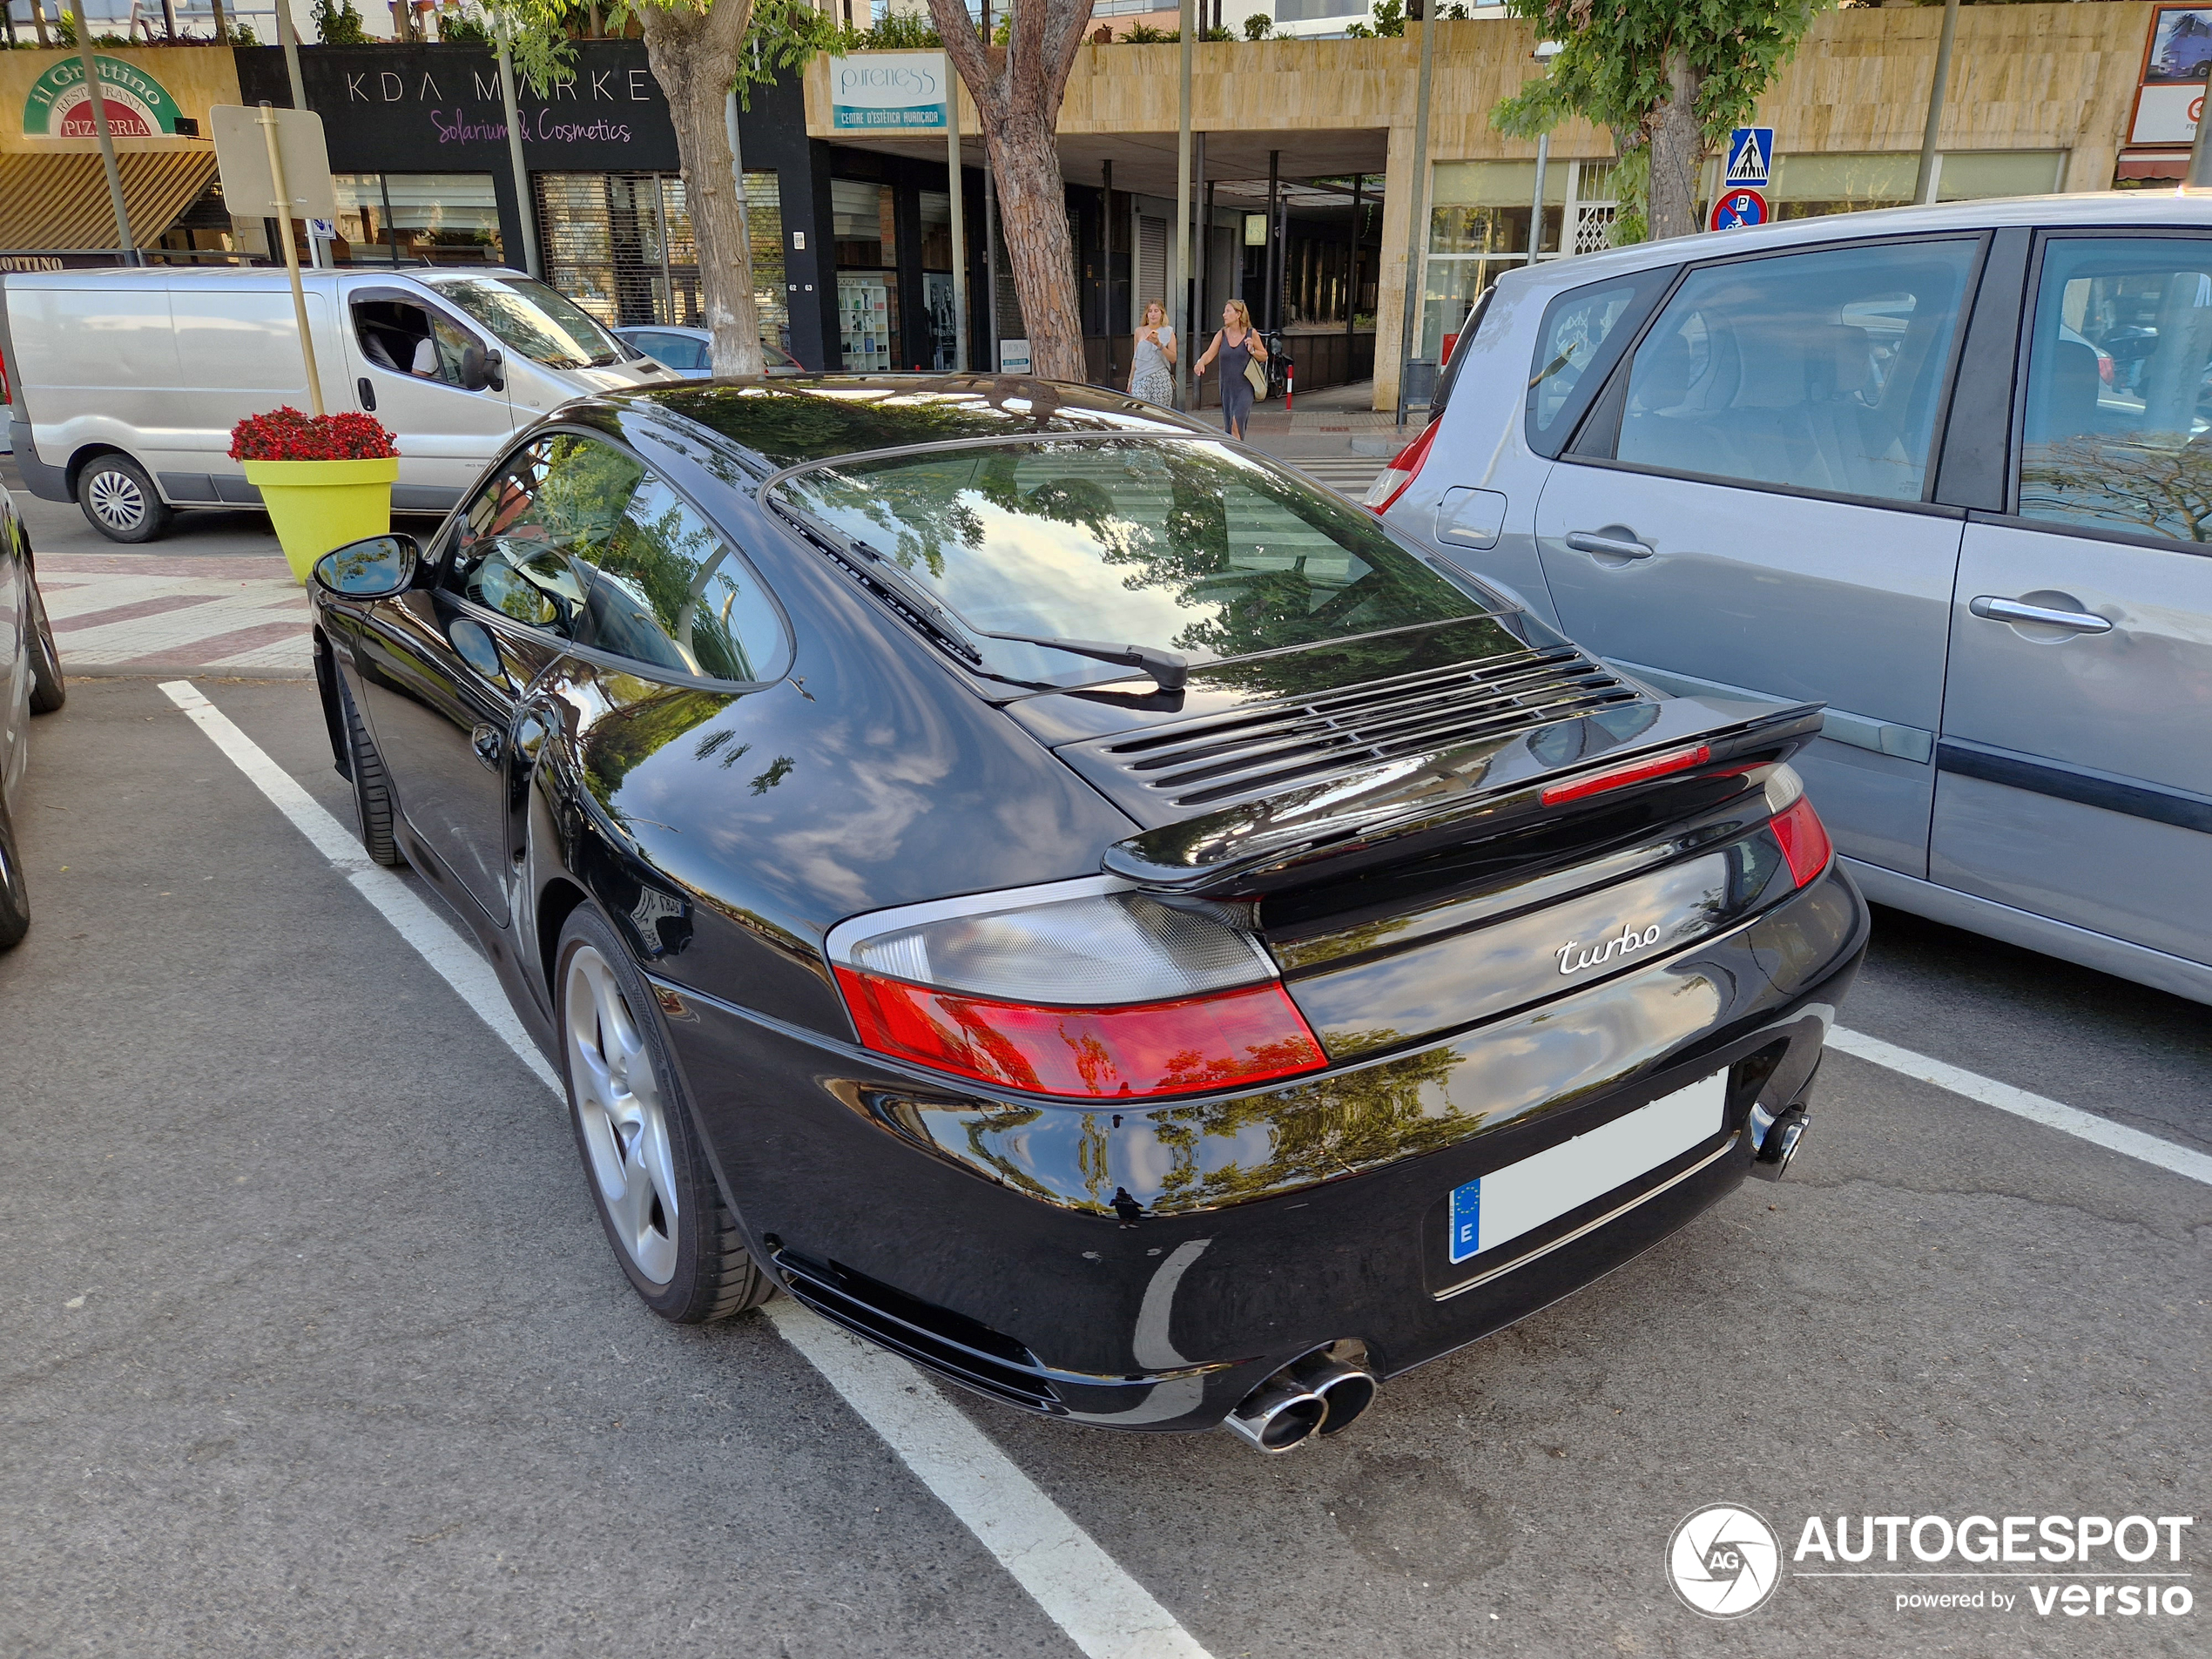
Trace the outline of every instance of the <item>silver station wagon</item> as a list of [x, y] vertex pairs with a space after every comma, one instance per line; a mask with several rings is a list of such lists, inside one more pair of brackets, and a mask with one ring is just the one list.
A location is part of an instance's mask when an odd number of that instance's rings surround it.
[[2143, 192], [2054, 197], [1874, 212], [1662, 242], [1508, 273], [1480, 302], [1439, 388], [1441, 413], [1376, 482], [1368, 505], [1632, 674], [1662, 689], [1825, 702], [1824, 735], [1796, 761], [1850, 869], [1871, 899], [2199, 1000], [2212, 1002], [2212, 197]]

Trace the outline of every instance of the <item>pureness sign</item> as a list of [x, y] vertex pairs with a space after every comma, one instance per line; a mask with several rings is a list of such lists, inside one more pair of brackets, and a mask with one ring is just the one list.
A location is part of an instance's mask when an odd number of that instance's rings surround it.
[[862, 53], [831, 61], [833, 123], [834, 128], [879, 131], [944, 131], [948, 124], [948, 97], [943, 54], [927, 53]]

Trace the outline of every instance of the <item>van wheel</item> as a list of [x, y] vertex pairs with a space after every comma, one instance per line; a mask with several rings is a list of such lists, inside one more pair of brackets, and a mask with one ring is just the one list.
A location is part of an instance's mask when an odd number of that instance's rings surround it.
[[147, 474], [130, 456], [110, 451], [86, 463], [78, 475], [77, 493], [80, 506], [93, 528], [110, 539], [123, 543], [138, 543], [157, 539], [167, 532], [172, 516], [172, 509], [163, 502]]

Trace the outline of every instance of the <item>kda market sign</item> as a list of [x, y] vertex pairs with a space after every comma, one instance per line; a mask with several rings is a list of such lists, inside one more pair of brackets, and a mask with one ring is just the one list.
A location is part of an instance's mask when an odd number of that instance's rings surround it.
[[948, 124], [948, 95], [941, 53], [861, 53], [833, 61], [831, 71], [833, 127], [839, 130], [944, 131]]
[[[181, 112], [174, 98], [158, 80], [132, 64], [96, 54], [100, 97], [109, 130], [113, 137], [140, 138], [176, 135]], [[97, 137], [98, 129], [81, 56], [53, 63], [31, 85], [24, 104], [23, 130], [26, 138], [79, 138]]]

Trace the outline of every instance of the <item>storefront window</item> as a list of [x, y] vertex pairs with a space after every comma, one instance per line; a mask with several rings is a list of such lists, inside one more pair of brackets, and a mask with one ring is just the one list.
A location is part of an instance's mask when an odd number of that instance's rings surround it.
[[[1467, 314], [1480, 293], [1505, 271], [1526, 264], [1535, 185], [1535, 163], [1527, 161], [1439, 163], [1433, 165], [1428, 253], [1425, 265], [1424, 300], [1417, 356], [1440, 363], [1447, 358]], [[1547, 166], [1540, 257], [1555, 257], [1569, 225], [1579, 252], [1608, 246], [1612, 211], [1610, 164], [1557, 158]]]
[[957, 318], [953, 273], [954, 256], [949, 192], [921, 191], [919, 199], [923, 293], [929, 368], [937, 373], [952, 372], [957, 366]]
[[[534, 176], [546, 274], [550, 283], [603, 324], [702, 326], [698, 249], [680, 175], [650, 173], [541, 173]], [[778, 175], [771, 170], [744, 176], [756, 307], [762, 340], [789, 347]]]
[[897, 262], [894, 212], [894, 193], [890, 186], [836, 179], [832, 183], [832, 204], [837, 266], [840, 268], [894, 268]]
[[895, 269], [897, 258], [892, 188], [857, 180], [832, 180], [833, 223], [838, 277], [840, 332], [843, 367], [850, 372], [887, 372], [898, 366], [900, 325]]
[[339, 211], [334, 254], [341, 262], [359, 265], [416, 263], [440, 265], [499, 265], [505, 261], [492, 176], [488, 173], [334, 173], [334, 184]]
[[[1817, 217], [1909, 204], [1913, 199], [1919, 161], [1917, 152], [1784, 154], [1775, 158], [1772, 179], [1766, 192], [1777, 219]], [[2051, 193], [2060, 189], [2067, 153], [2060, 150], [2015, 152], [1964, 152], [1942, 154], [1939, 159], [1937, 199], [1949, 201]], [[1716, 164], [1709, 165], [1704, 195], [1709, 203], [1719, 179]]]

